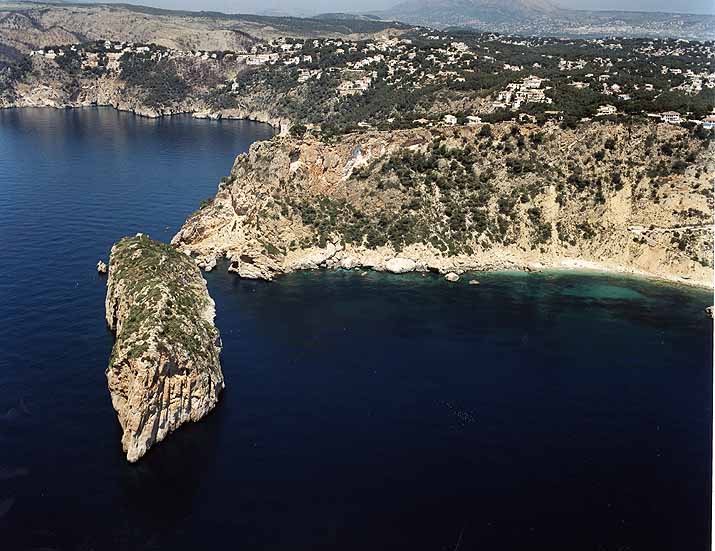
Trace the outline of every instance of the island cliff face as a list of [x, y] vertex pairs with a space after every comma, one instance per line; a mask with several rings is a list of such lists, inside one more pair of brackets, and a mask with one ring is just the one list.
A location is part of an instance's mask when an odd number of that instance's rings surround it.
[[106, 321], [117, 336], [106, 373], [112, 401], [123, 431], [122, 446], [130, 462], [135, 462], [147, 452], [149, 448], [188, 421], [198, 421], [216, 406], [224, 381], [219, 359], [221, 344], [219, 333], [214, 325], [215, 307], [200, 272], [189, 258], [169, 246], [140, 235], [122, 239], [113, 246], [110, 258], [106, 300]]
[[587, 123], [575, 130], [507, 124], [348, 134], [335, 141], [280, 138], [254, 144], [247, 155], [238, 156], [230, 176], [223, 181], [215, 198], [190, 217], [172, 242], [179, 249], [194, 256], [200, 267], [213, 267], [216, 259], [226, 256], [231, 270], [243, 277], [269, 279], [278, 274], [300, 269], [331, 268], [369, 268], [402, 273], [411, 271], [462, 272], [470, 270], [575, 267], [629, 272], [704, 286], [713, 286], [712, 228], [713, 203], [710, 142], [683, 128], [661, 124]]

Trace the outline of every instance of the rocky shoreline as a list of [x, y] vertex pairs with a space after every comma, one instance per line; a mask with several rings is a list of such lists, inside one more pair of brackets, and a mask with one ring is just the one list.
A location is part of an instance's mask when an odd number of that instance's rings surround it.
[[215, 306], [199, 270], [188, 258], [167, 245], [139, 234], [135, 237], [122, 239], [113, 246], [110, 257], [105, 308], [108, 327], [117, 334], [106, 374], [112, 403], [123, 431], [122, 446], [128, 461], [135, 462], [152, 447], [186, 422], [198, 421], [214, 408], [224, 387], [224, 380], [219, 359], [221, 348], [220, 334], [214, 324]]
[[174, 110], [156, 110], [148, 107], [134, 106], [122, 103], [100, 103], [92, 101], [77, 103], [59, 103], [51, 101], [46, 102], [30, 103], [24, 102], [0, 103], [0, 109], [50, 108], [55, 109], [78, 109], [96, 107], [111, 108], [121, 112], [129, 113], [144, 118], [156, 119], [178, 115], [190, 115], [196, 119], [221, 120], [247, 120], [267, 124], [273, 128], [278, 135], [287, 135], [291, 125], [290, 120], [273, 117], [268, 112], [235, 109], [212, 111], [199, 108]]
[[[201, 269], [213, 269], [218, 259], [227, 258], [230, 271], [245, 278], [270, 280], [286, 272], [315, 269], [368, 269], [398, 273], [418, 271], [444, 274], [491, 270], [575, 269], [635, 275], [685, 285], [713, 289], [712, 246], [713, 227], [706, 218], [712, 209], [702, 165], [696, 164], [691, 172], [671, 178], [671, 185], [655, 196], [649, 181], [638, 175], [605, 192], [599, 201], [576, 188], [569, 197], [558, 198], [558, 187], [552, 183], [534, 185], [534, 175], [514, 176], [503, 168], [504, 156], [482, 157], [470, 170], [491, 172], [496, 183], [487, 188], [477, 181], [478, 194], [468, 195], [445, 208], [444, 191], [434, 186], [414, 190], [419, 173], [400, 181], [385, 170], [398, 155], [404, 164], [431, 163], [438, 167], [465, 154], [459, 148], [479, 146], [480, 131], [469, 128], [453, 128], [434, 131], [414, 130], [346, 135], [337, 143], [281, 138], [254, 144], [248, 154], [239, 156], [228, 179], [221, 184], [215, 198], [190, 217], [171, 242], [176, 248], [192, 256]], [[456, 250], [445, 251], [444, 236], [449, 236], [454, 226], [449, 213], [479, 200], [484, 202], [466, 218], [467, 232], [476, 225], [477, 215], [487, 220], [485, 232], [468, 234], [459, 228], [462, 242], [446, 242]], [[552, 138], [541, 154], [551, 173], [560, 171], [558, 143], [575, 139], [574, 133], [551, 128]], [[615, 125], [585, 127], [585, 134], [618, 136], [623, 129]], [[658, 129], [667, 140], [684, 139], [682, 129]], [[695, 213], [702, 217], [697, 225], [679, 213]], [[612, 160], [616, 167], [631, 159], [627, 153]], [[510, 132], [509, 124], [494, 128], [494, 134]], [[430, 160], [446, 147], [448, 159]], [[396, 247], [389, 237], [404, 240]], [[506, 217], [503, 205], [514, 210]], [[409, 224], [394, 225], [400, 217]], [[417, 227], [425, 237], [414, 237]], [[644, 166], [650, 161], [644, 154]]]
[[397, 253], [389, 249], [356, 251], [352, 249], [343, 249], [339, 245], [323, 249], [312, 249], [294, 253], [286, 263], [278, 264], [266, 258], [256, 257], [233, 258], [229, 256], [201, 256], [184, 249], [184, 253], [193, 257], [197, 265], [204, 271], [212, 271], [224, 259], [228, 265], [227, 270], [242, 278], [269, 281], [292, 272], [322, 270], [345, 270], [385, 272], [398, 275], [412, 273], [431, 273], [443, 276], [453, 273], [459, 276], [473, 276], [486, 272], [508, 272], [519, 271], [531, 273], [550, 271], [566, 271], [631, 276], [664, 283], [711, 290], [715, 289], [714, 279], [695, 279], [665, 272], [651, 272], [628, 266], [569, 257], [555, 258], [544, 258], [539, 256], [504, 253], [498, 258], [462, 257], [452, 258], [415, 251]]

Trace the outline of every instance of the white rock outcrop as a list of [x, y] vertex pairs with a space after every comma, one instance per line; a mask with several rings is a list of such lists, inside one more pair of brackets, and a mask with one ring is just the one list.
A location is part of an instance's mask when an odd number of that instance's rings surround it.
[[403, 258], [398, 257], [388, 260], [385, 264], [385, 270], [392, 273], [397, 274], [401, 274], [411, 272], [416, 269], [416, 264], [414, 260], [407, 258]]

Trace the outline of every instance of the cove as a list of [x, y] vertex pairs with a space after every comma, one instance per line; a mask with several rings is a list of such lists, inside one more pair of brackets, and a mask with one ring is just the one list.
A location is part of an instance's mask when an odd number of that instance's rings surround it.
[[162, 549], [231, 548], [260, 549], [455, 549], [577, 549], [706, 549], [709, 535], [712, 326], [701, 310], [713, 300], [708, 292], [617, 276], [572, 273], [476, 274], [482, 285], [450, 284], [435, 276], [312, 272], [287, 275], [269, 283], [238, 280], [221, 266], [206, 275], [224, 345], [222, 360], [227, 389], [217, 409], [201, 423], [184, 427], [134, 466], [124, 460], [104, 374], [113, 339], [104, 324], [104, 282], [93, 267], [119, 237], [141, 231], [166, 242], [229, 170], [236, 154], [273, 133], [265, 125], [236, 121], [199, 121], [186, 117], [150, 120], [101, 108], [63, 111], [40, 109], [0, 111], [0, 535], [3, 549]]

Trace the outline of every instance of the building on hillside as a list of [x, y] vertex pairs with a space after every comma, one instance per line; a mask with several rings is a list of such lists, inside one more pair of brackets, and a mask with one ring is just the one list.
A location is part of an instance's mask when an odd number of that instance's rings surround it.
[[563, 112], [558, 110], [546, 110], [545, 109], [544, 114], [549, 120], [563, 121]]
[[546, 88], [541, 88], [541, 84], [546, 80], [535, 76], [530, 76], [525, 78], [520, 82], [511, 83], [507, 85], [506, 89], [499, 92], [493, 106], [496, 110], [503, 104], [509, 105], [512, 110], [518, 110], [523, 103], [544, 103], [548, 104], [552, 103], [552, 99], [545, 94]]
[[678, 124], [683, 121], [679, 113], [672, 111], [667, 111], [669, 112], [664, 112], [660, 114], [661, 120], [663, 122], [671, 124]]
[[702, 122], [704, 128], [709, 130], [710, 129], [714, 129], [715, 127], [715, 115], [710, 115], [704, 118]]
[[607, 105], [599, 106], [597, 111], [596, 116], [605, 116], [614, 115], [618, 112], [615, 106], [608, 104]]
[[542, 81], [546, 80], [533, 75], [528, 77], [524, 78], [521, 85], [522, 89], [530, 89], [532, 90], [541, 88]]
[[245, 59], [245, 63], [248, 65], [260, 65], [269, 62], [269, 54], [256, 54], [258, 55], [248, 56]]
[[312, 78], [319, 79], [322, 77], [322, 70], [318, 69], [311, 70], [307, 69], [298, 69], [298, 82], [302, 83]]
[[364, 76], [364, 77], [353, 80], [342, 81], [337, 89], [338, 95], [345, 96], [357, 94], [361, 94], [367, 90], [372, 82], [372, 76]]

